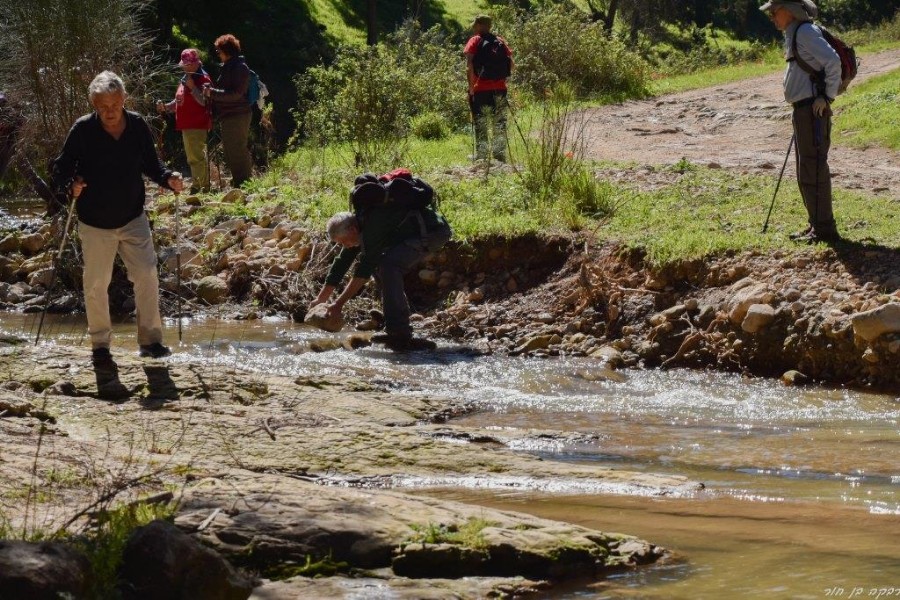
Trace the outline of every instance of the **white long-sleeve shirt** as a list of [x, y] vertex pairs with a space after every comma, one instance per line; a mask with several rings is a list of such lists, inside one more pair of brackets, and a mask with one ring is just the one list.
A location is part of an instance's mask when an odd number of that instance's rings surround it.
[[[817, 71], [825, 70], [825, 93], [831, 100], [837, 96], [841, 80], [841, 60], [837, 53], [824, 38], [819, 27], [815, 24], [804, 22], [793, 22], [784, 32], [784, 50], [786, 59], [792, 59], [793, 36], [799, 32], [797, 40], [797, 53], [806, 63]], [[793, 103], [814, 97], [818, 94], [816, 87], [809, 74], [803, 70], [796, 60], [789, 60], [783, 82], [785, 101]]]

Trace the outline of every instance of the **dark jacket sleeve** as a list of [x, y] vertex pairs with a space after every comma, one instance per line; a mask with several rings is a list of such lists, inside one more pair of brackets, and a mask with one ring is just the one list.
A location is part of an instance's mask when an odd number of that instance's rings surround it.
[[64, 143], [61, 153], [52, 163], [51, 172], [54, 190], [58, 195], [67, 196], [72, 181], [78, 173], [78, 165], [81, 159], [84, 146], [82, 139], [82, 128], [77, 122], [70, 130]]
[[167, 168], [160, 159], [157, 152], [149, 126], [142, 118], [138, 118], [139, 126], [141, 130], [141, 142], [142, 168], [143, 173], [160, 186], [169, 188], [168, 179], [172, 176], [173, 171]]
[[339, 286], [351, 265], [361, 251], [360, 247], [343, 248], [333, 262], [326, 278], [325, 283], [335, 287]]

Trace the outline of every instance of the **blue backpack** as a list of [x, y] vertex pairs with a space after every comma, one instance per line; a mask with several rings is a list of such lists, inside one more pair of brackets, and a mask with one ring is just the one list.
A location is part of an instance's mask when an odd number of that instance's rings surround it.
[[251, 69], [249, 71], [249, 83], [247, 93], [247, 98], [248, 102], [251, 106], [258, 103], [260, 96], [260, 80], [256, 72]]

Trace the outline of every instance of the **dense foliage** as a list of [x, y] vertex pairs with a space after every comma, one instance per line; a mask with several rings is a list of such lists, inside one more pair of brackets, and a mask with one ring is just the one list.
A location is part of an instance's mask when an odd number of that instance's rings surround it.
[[539, 97], [546, 90], [564, 84], [581, 97], [602, 95], [618, 97], [636, 97], [646, 93], [648, 66], [636, 53], [628, 49], [623, 41], [606, 33], [601, 24], [590, 20], [587, 14], [575, 8], [560, 5], [529, 12], [521, 10], [501, 11], [498, 27], [505, 35], [515, 51], [516, 69], [513, 74], [513, 83]]
[[142, 34], [136, 19], [142, 13], [140, 0], [28, 0], [0, 0], [0, 50], [5, 58], [0, 64], [0, 89], [7, 92], [15, 106], [26, 119], [20, 146], [30, 150], [41, 166], [59, 152], [66, 135], [75, 119], [91, 111], [87, 91], [88, 85], [97, 73], [109, 69], [122, 75], [131, 97], [131, 108], [147, 110], [159, 83], [159, 57], [153, 55], [148, 38]]

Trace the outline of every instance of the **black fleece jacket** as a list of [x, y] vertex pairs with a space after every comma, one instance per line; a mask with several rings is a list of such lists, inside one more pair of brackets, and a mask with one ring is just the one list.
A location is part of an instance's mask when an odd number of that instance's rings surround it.
[[54, 182], [60, 192], [65, 195], [75, 175], [82, 177], [86, 185], [77, 201], [76, 207], [79, 220], [88, 225], [104, 229], [113, 229], [121, 227], [140, 215], [144, 208], [146, 191], [142, 175], [146, 175], [157, 184], [168, 188], [167, 180], [173, 173], [159, 159], [150, 129], [141, 116], [133, 112], [125, 111], [126, 127], [118, 141], [104, 130], [96, 112], [79, 118], [72, 127], [59, 157], [55, 159], [52, 170]]

